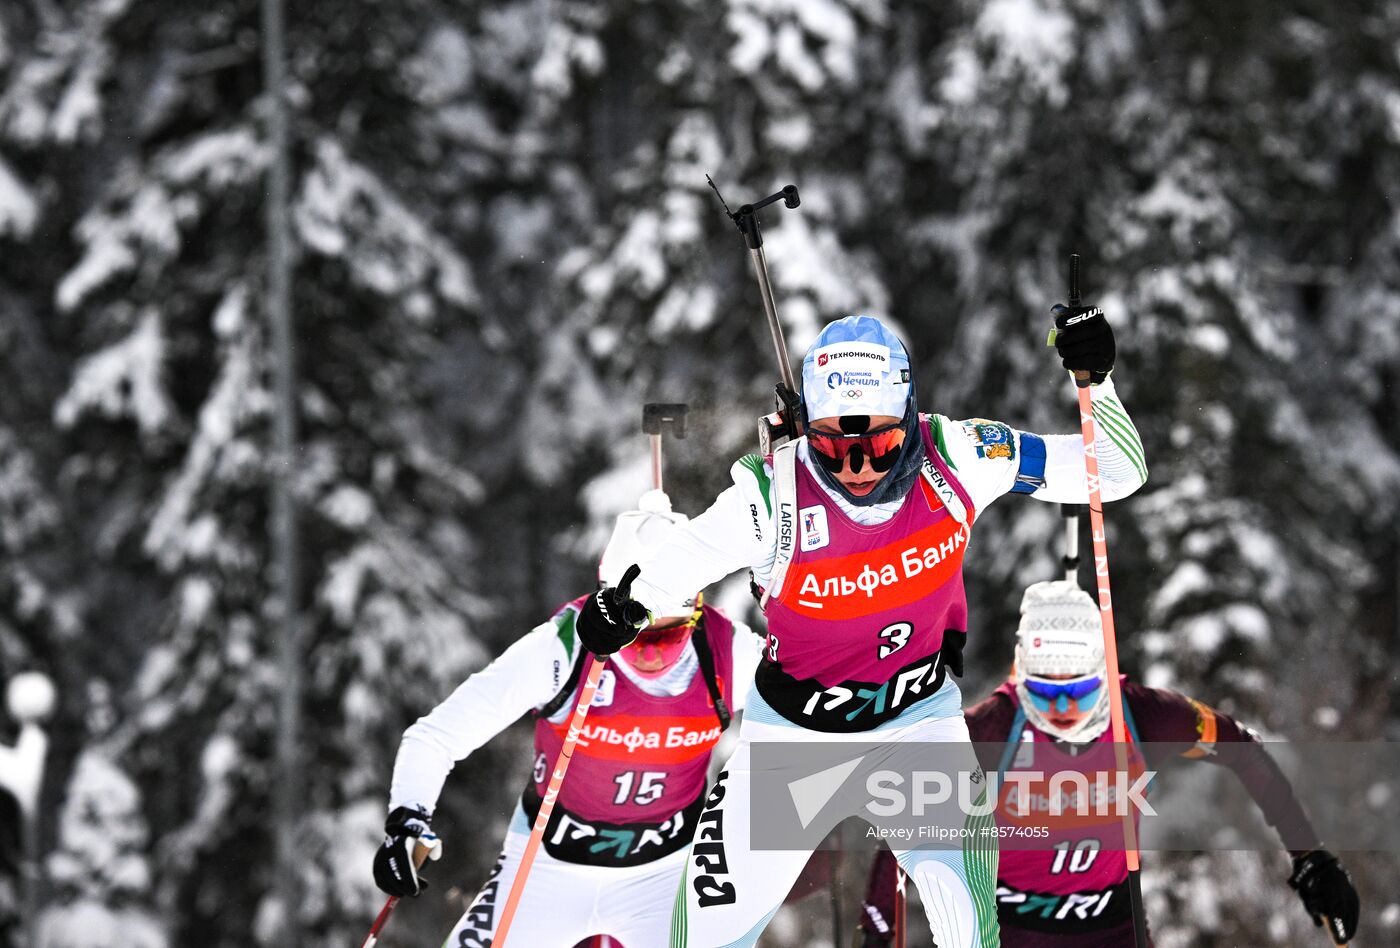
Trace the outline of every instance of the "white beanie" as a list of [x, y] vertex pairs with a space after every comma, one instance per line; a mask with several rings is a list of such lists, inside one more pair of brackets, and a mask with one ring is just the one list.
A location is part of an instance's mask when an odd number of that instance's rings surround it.
[[1105, 663], [1101, 621], [1098, 608], [1089, 594], [1073, 582], [1062, 580], [1036, 583], [1026, 588], [1021, 605], [1021, 617], [1017, 635], [1016, 659], [1019, 673], [1033, 676], [1102, 674]]
[[1097, 739], [1109, 725], [1110, 703], [1106, 695], [1101, 695], [1089, 713], [1071, 728], [1063, 729], [1052, 724], [1035, 706], [1024, 684], [1025, 677], [1107, 675], [1099, 608], [1090, 595], [1073, 582], [1061, 580], [1036, 583], [1026, 588], [1021, 605], [1021, 618], [1017, 633], [1015, 686], [1024, 712], [1032, 725], [1055, 738], [1073, 743], [1087, 743]]

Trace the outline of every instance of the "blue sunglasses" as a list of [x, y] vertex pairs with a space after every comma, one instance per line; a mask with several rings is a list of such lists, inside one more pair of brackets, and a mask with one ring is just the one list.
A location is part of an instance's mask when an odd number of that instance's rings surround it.
[[[1085, 678], [1063, 681], [1054, 681], [1027, 677], [1024, 681], [1024, 685], [1042, 711], [1048, 711], [1051, 705], [1059, 703], [1061, 698], [1074, 699], [1084, 711], [1084, 705], [1092, 706], [1097, 699], [1097, 694], [1102, 685], [1102, 679], [1099, 675]], [[1060, 710], [1067, 710], [1067, 706]]]

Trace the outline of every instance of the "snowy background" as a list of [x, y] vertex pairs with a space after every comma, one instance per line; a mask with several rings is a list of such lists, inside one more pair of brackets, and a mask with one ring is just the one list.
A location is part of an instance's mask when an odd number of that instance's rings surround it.
[[[768, 409], [774, 372], [746, 252], [703, 181], [711, 172], [732, 206], [797, 182], [803, 207], [767, 217], [767, 248], [791, 347], [799, 354], [825, 321], [856, 310], [892, 318], [912, 346], [924, 408], [1049, 431], [1074, 430], [1073, 398], [1044, 336], [1071, 249], [1084, 255], [1086, 297], [1106, 307], [1119, 336], [1118, 386], [1144, 437], [1152, 482], [1110, 514], [1115, 594], [1126, 669], [1218, 705], [1276, 738], [1400, 740], [1400, 193], [1400, 3], [1395, 0], [955, 0], [500, 0], [493, 2], [291, 3], [289, 45], [302, 521], [307, 647], [299, 920], [310, 946], [358, 944], [381, 903], [369, 874], [399, 733], [469, 672], [589, 584], [609, 519], [648, 485], [641, 402], [689, 401], [694, 430], [671, 454], [669, 486], [679, 508], [694, 514], [724, 485], [730, 460], [753, 448], [753, 417]], [[278, 687], [269, 523], [273, 389], [263, 213], [268, 156], [256, 0], [10, 0], [0, 13], [0, 680], [27, 668], [52, 675], [61, 696], [37, 819], [45, 861], [38, 943], [47, 948], [279, 945], [271, 814]], [[1323, 944], [1291, 892], [1283, 855], [1148, 856], [1146, 882], [1160, 946]], [[431, 894], [395, 916], [396, 944], [435, 944], [489, 869], [525, 772], [527, 729], [517, 725], [458, 770], [439, 810], [449, 850]], [[969, 563], [974, 620], [966, 693], [981, 698], [1005, 671], [1020, 587], [1055, 575], [1059, 521], [1054, 508], [1011, 498], [987, 514]], [[1349, 854], [1365, 904], [1360, 945], [1400, 944], [1400, 857]], [[829, 945], [829, 908], [823, 903], [779, 916], [765, 945]], [[13, 886], [0, 882], [0, 916], [14, 922]], [[853, 921], [861, 873], [854, 867], [844, 917]]]

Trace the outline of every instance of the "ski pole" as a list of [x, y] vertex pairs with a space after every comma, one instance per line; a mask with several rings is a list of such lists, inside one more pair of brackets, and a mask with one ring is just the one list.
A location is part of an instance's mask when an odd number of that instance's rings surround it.
[[[373, 948], [400, 899], [398, 896], [392, 896], [387, 899], [360, 948]], [[430, 835], [419, 839], [415, 847], [413, 858], [415, 869], [419, 869], [429, 857], [440, 849], [440, 840], [435, 836]]]
[[775, 390], [780, 402], [780, 419], [775, 422], [770, 415], [760, 426], [761, 453], [767, 454], [782, 441], [801, 434], [796, 381], [790, 362], [784, 334], [776, 309], [757, 213], [761, 209], [781, 199], [788, 209], [796, 208], [801, 204], [797, 187], [791, 184], [757, 202], [742, 205], [737, 212], [731, 212], [712, 179], [707, 175], [707, 180], [719, 199], [726, 213], [744, 236], [755, 271], [769, 331], [778, 364], [781, 382]]
[[1078, 570], [1080, 562], [1079, 541], [1079, 525], [1083, 510], [1083, 505], [1071, 504], [1060, 504], [1061, 512], [1065, 520], [1065, 550], [1062, 560], [1062, 566], [1065, 572], [1065, 580], [1078, 584]]
[[[497, 948], [505, 948], [507, 936], [517, 910], [529, 872], [542, 840], [604, 669], [605, 659], [592, 655], [585, 680], [549, 784], [544, 795], [522, 857], [512, 882], [492, 944]], [[684, 438], [687, 405], [675, 403], [649, 403], [643, 408], [643, 429], [651, 441], [653, 485], [659, 491], [663, 482], [661, 441], [665, 428], [669, 426], [678, 438]], [[623, 599], [640, 570], [634, 563], [625, 573], [617, 588]], [[624, 615], [624, 621], [637, 621], [629, 612]]]
[[[1108, 559], [1098, 464], [1095, 448], [1095, 420], [1091, 397], [1089, 371], [1074, 372], [1076, 382], [1085, 460], [1092, 541], [1109, 688], [1110, 709], [1117, 769], [1124, 774], [1128, 773], [1126, 742], [1128, 738], [1125, 723], [1108, 566]], [[1140, 875], [1140, 856], [1137, 845], [1136, 824], [1129, 807], [1124, 813], [1125, 851], [1129, 878], [1130, 901], [1134, 922], [1136, 948], [1148, 948]], [[1069, 305], [1076, 309], [1081, 303], [1079, 287], [1079, 255], [1071, 254]]]

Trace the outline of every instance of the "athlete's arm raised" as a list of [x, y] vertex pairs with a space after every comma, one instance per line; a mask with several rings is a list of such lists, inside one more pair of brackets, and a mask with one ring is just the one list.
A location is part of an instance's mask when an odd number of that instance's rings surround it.
[[[938, 448], [970, 494], [978, 511], [1005, 493], [1026, 493], [1040, 500], [1059, 503], [1088, 503], [1082, 435], [1043, 435], [1015, 429], [1004, 423], [986, 419], [971, 419], [958, 422], [936, 415]], [[1098, 460], [1102, 494], [1107, 502], [1129, 496], [1146, 482], [1147, 473], [1141, 440], [1110, 379], [1092, 387], [1089, 392], [1095, 408], [1095, 450]]]
[[[1132, 421], [1117, 395], [1112, 379], [1090, 387], [1090, 397], [1094, 407], [1095, 431], [1095, 453], [1097, 457], [1103, 500], [1110, 501], [1121, 499], [1133, 493], [1146, 482], [1148, 474], [1142, 442]], [[1041, 436], [1046, 450], [1045, 485], [1031, 494], [1035, 499], [1060, 503], [1088, 503], [1083, 440], [1081, 434]]]
[[432, 815], [446, 777], [455, 765], [525, 713], [548, 702], [568, 678], [575, 648], [572, 631], [573, 611], [565, 611], [523, 636], [487, 667], [464, 680], [449, 697], [405, 731], [394, 765], [390, 798], [390, 810], [403, 806]]

